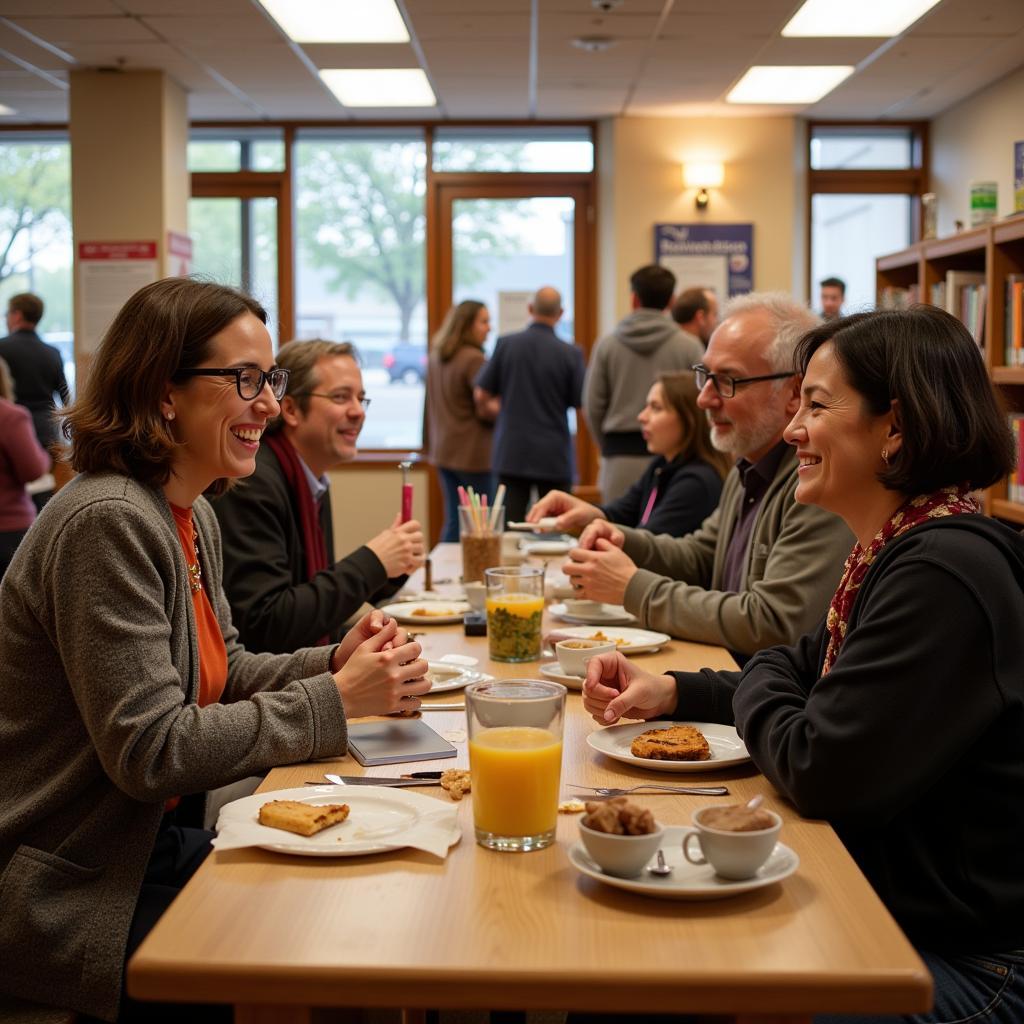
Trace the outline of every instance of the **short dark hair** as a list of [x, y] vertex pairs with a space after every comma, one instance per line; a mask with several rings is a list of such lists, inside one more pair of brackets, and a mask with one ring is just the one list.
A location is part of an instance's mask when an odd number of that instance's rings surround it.
[[630, 276], [631, 290], [637, 297], [641, 306], [661, 311], [665, 309], [671, 300], [675, 288], [676, 280], [675, 275], [665, 267], [655, 264], [642, 266]]
[[18, 293], [8, 298], [8, 309], [20, 313], [28, 323], [35, 327], [42, 319], [45, 307], [42, 299], [34, 294], [30, 293]]
[[803, 374], [816, 350], [829, 341], [849, 383], [863, 398], [868, 413], [878, 416], [889, 411], [893, 401], [898, 401], [902, 446], [877, 478], [885, 487], [910, 497], [953, 485], [965, 485], [973, 489], [988, 487], [1008, 474], [1016, 462], [1013, 437], [990, 381], [979, 349], [965, 326], [957, 318], [935, 307], [920, 305], [907, 310], [860, 313], [832, 320], [806, 333], [798, 343], [795, 362]]
[[[254, 299], [234, 288], [187, 278], [176, 277], [159, 280], [141, 288], [126, 301], [103, 336], [83, 389], [64, 417], [63, 431], [72, 443], [71, 465], [79, 472], [111, 471], [134, 477], [145, 484], [161, 486], [168, 481], [177, 444], [159, 408], [167, 385], [179, 370], [196, 367], [208, 357], [210, 339], [243, 314], [252, 314], [266, 324], [266, 311]], [[218, 480], [210, 490], [217, 494], [226, 489], [226, 483]]]
[[686, 324], [693, 320], [697, 313], [701, 311], [707, 312], [710, 307], [710, 301], [707, 294], [707, 290], [703, 288], [690, 288], [681, 293], [673, 305], [671, 315], [674, 321], [680, 324]]
[[834, 287], [838, 288], [843, 296], [845, 296], [846, 287], [844, 281], [837, 277], [829, 277], [820, 281], [819, 286], [820, 288], [827, 287]]

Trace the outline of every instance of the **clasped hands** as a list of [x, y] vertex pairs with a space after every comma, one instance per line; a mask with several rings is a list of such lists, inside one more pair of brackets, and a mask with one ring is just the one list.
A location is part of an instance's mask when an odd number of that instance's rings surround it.
[[431, 681], [426, 678], [427, 662], [421, 658], [422, 648], [417, 642], [409, 640], [405, 630], [399, 628], [397, 622], [375, 608], [362, 617], [348, 632], [332, 653], [330, 667], [348, 719], [368, 716], [415, 712], [421, 705], [420, 697], [431, 689]]

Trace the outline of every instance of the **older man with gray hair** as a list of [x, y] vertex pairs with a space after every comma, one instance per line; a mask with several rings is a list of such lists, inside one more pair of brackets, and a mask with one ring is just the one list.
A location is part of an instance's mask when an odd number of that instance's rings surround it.
[[579, 596], [623, 605], [645, 625], [685, 639], [728, 647], [740, 664], [761, 648], [790, 643], [813, 628], [825, 612], [854, 539], [841, 519], [817, 507], [794, 502], [798, 465], [795, 450], [784, 441], [783, 432], [800, 404], [800, 380], [794, 368], [793, 353], [798, 338], [821, 321], [805, 307], [781, 293], [753, 293], [731, 301], [711, 339], [703, 362], [694, 367], [700, 392], [697, 402], [708, 418], [713, 446], [738, 459], [724, 484], [720, 505], [697, 531], [680, 539], [596, 521], [586, 528], [565, 569]]

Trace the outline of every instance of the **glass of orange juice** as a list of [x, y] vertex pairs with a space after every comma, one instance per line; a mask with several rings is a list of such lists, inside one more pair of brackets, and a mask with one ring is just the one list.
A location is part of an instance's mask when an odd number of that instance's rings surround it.
[[543, 848], [555, 842], [562, 750], [562, 737], [566, 688], [560, 684], [537, 680], [511, 679], [485, 681], [469, 685], [465, 690], [475, 832], [479, 845], [504, 852], [524, 852]]
[[503, 662], [539, 661], [541, 654], [542, 623], [544, 606], [544, 568], [533, 566], [503, 566], [485, 569], [487, 623], [490, 659]]

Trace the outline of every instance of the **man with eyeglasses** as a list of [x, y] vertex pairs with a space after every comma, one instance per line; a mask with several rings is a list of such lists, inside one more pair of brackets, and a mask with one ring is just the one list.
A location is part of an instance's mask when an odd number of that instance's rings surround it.
[[223, 536], [224, 587], [242, 643], [251, 651], [290, 652], [296, 648], [334, 641], [362, 604], [390, 596], [424, 560], [424, 536], [416, 520], [402, 523], [398, 514], [389, 527], [345, 557], [335, 561], [328, 470], [354, 459], [368, 404], [356, 353], [352, 344], [315, 340], [291, 342], [280, 349], [277, 366], [288, 371], [287, 388], [280, 400], [282, 416], [270, 426], [257, 455], [255, 473], [213, 502]]
[[791, 367], [797, 338], [820, 322], [815, 315], [782, 293], [755, 293], [732, 300], [711, 339], [702, 363], [694, 367], [700, 393], [697, 400], [709, 421], [713, 446], [738, 460], [725, 482], [719, 507], [695, 532], [680, 538], [595, 521], [586, 528], [564, 569], [580, 597], [623, 605], [645, 625], [683, 639], [726, 646], [741, 665], [757, 650], [792, 641], [813, 628], [825, 612], [854, 539], [841, 519], [815, 506], [795, 503], [798, 464], [795, 450], [783, 440], [783, 431], [800, 405], [799, 379]]

